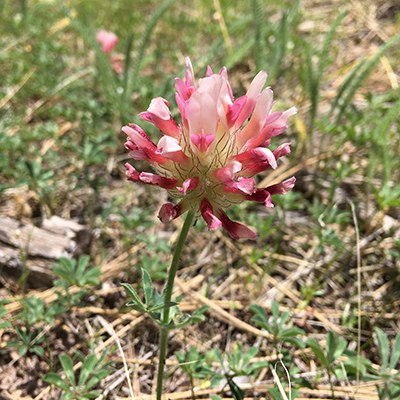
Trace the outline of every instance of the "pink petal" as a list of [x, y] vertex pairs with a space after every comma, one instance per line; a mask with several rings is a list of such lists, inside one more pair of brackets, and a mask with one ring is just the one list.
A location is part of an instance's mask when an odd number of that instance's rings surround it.
[[205, 152], [209, 149], [210, 145], [214, 142], [215, 138], [215, 134], [191, 134], [190, 137], [192, 143], [198, 148], [200, 152]]
[[171, 113], [170, 113], [168, 101], [164, 99], [161, 97], [157, 97], [153, 99], [152, 100], [148, 109], [148, 113], [149, 112], [154, 115], [161, 119], [165, 120], [169, 120], [171, 116]]
[[216, 169], [214, 173], [215, 177], [221, 181], [222, 182], [226, 182], [234, 179], [236, 173], [240, 171], [242, 169], [242, 165], [240, 162], [236, 161], [232, 161], [225, 166], [220, 168]]
[[183, 152], [181, 147], [176, 139], [169, 136], [163, 136], [160, 140], [157, 147], [156, 154], [159, 154], [168, 159], [180, 163], [184, 163], [189, 159]]
[[241, 238], [254, 240], [257, 238], [257, 234], [253, 230], [246, 226], [237, 222], [230, 220], [228, 216], [220, 209], [218, 212], [218, 216], [221, 222], [223, 227], [229, 234], [233, 239], [239, 239]]
[[186, 80], [185, 82], [187, 86], [191, 86], [194, 87], [196, 86], [195, 82], [193, 69], [191, 61], [189, 57], [187, 57], [185, 58], [186, 66]]
[[178, 217], [188, 210], [189, 206], [188, 202], [186, 200], [182, 200], [176, 205], [171, 204], [173, 203], [167, 203], [163, 204], [159, 211], [158, 217], [162, 223], [167, 223], [174, 219]]
[[243, 198], [243, 195], [250, 195], [254, 193], [256, 189], [256, 185], [254, 179], [252, 178], [246, 178], [240, 177], [239, 176], [238, 181], [231, 180], [226, 182], [224, 182], [224, 190], [227, 192], [238, 194], [242, 196]]
[[273, 185], [266, 188], [266, 190], [272, 194], [285, 194], [294, 187], [296, 180], [295, 176], [290, 178], [278, 184]]
[[227, 69], [225, 66], [221, 68], [219, 72], [220, 77], [221, 76], [226, 80], [228, 80]]
[[[175, 97], [176, 101], [176, 102], [178, 106], [181, 116], [183, 124], [187, 129], [188, 127], [188, 123], [186, 115], [186, 111], [187, 103], [182, 94], [177, 90]], [[181, 79], [181, 81], [183, 85], [183, 81]]]
[[241, 127], [245, 120], [250, 116], [254, 109], [256, 102], [256, 100], [261, 91], [264, 86], [267, 79], [267, 73], [263, 71], [260, 71], [253, 80], [246, 94], [246, 99], [247, 99], [246, 103], [241, 112], [236, 122], [236, 126]]
[[126, 176], [127, 176], [129, 180], [134, 181], [134, 182], [139, 181], [139, 173], [131, 164], [127, 163], [125, 163], [126, 171]]
[[274, 112], [270, 113], [265, 123], [265, 125], [271, 125], [277, 121], [282, 116], [283, 112]]
[[130, 150], [128, 154], [131, 157], [135, 160], [146, 160], [149, 158], [148, 157], [145, 151], [141, 149], [131, 141], [129, 139], [124, 145], [127, 150]]
[[157, 149], [155, 145], [148, 137], [144, 131], [138, 126], [134, 124], [130, 124], [129, 126], [124, 126], [122, 129], [123, 132], [128, 135], [128, 140], [125, 144], [126, 148], [131, 151], [130, 155], [135, 159], [139, 160], [144, 159], [152, 163], [158, 163], [162, 164], [168, 161], [164, 156], [155, 153]]
[[206, 76], [208, 77], [214, 74], [213, 73], [211, 66], [210, 68], [210, 66], [209, 64], [207, 67]]
[[149, 138], [142, 128], [135, 124], [130, 124], [127, 126], [122, 127], [122, 131], [139, 147], [142, 148], [155, 149], [156, 146], [154, 144]]
[[265, 189], [257, 189], [253, 194], [246, 196], [246, 199], [252, 201], [263, 203], [268, 208], [274, 207], [273, 206], [271, 199], [271, 194]]
[[270, 114], [265, 122], [265, 124], [259, 135], [255, 137], [248, 140], [245, 145], [246, 149], [250, 150], [249, 149], [263, 145], [266, 142], [272, 137], [276, 136], [284, 132], [287, 128], [287, 121], [290, 116], [294, 115], [297, 111], [295, 107], [293, 107], [283, 112], [275, 112]]
[[235, 156], [235, 160], [239, 161], [245, 166], [256, 163], [258, 164], [267, 162], [274, 170], [277, 166], [276, 160], [272, 151], [267, 148], [260, 147], [241, 153]]
[[276, 128], [282, 127], [287, 125], [287, 122], [289, 118], [297, 113], [297, 108], [295, 107], [291, 107], [291, 108], [283, 112], [277, 120], [272, 123], [272, 125]]
[[250, 195], [255, 192], [256, 186], [255, 182], [253, 178], [247, 178], [239, 177], [237, 183], [236, 181], [235, 187], [242, 191], [243, 192]]
[[244, 145], [249, 140], [256, 137], [261, 131], [264, 126], [271, 109], [273, 102], [273, 93], [271, 89], [267, 88], [257, 97], [256, 102], [255, 108], [250, 120], [247, 124], [242, 130], [238, 132], [237, 138], [237, 142], [240, 147]]
[[182, 183], [182, 187], [177, 187], [178, 191], [184, 194], [186, 194], [188, 191], [193, 190], [198, 187], [199, 182], [199, 178], [197, 177], [191, 177], [193, 178], [188, 178]]
[[258, 147], [258, 148], [247, 151], [239, 154], [235, 156], [236, 160], [242, 163], [241, 176], [253, 176], [258, 173], [266, 170], [270, 168], [276, 169], [277, 165], [276, 160], [274, 154], [267, 148]]
[[[207, 92], [202, 92], [196, 91], [190, 98], [188, 101], [186, 111], [186, 116], [188, 121], [190, 134], [199, 134], [203, 132], [207, 134], [214, 134], [217, 129], [218, 117], [216, 100]], [[209, 78], [205, 78], [204, 80]]]
[[175, 79], [175, 83], [176, 95], [183, 101], [184, 101], [188, 100], [193, 92], [193, 90], [190, 90], [190, 89], [181, 78], [177, 78]]
[[170, 111], [168, 107], [168, 103], [164, 98], [158, 97], [152, 100], [149, 107], [147, 111], [139, 114], [140, 118], [144, 120], [152, 123], [162, 132], [166, 135], [176, 138], [180, 137], [179, 136], [179, 129], [172, 117]]
[[215, 230], [221, 227], [222, 223], [213, 213], [213, 209], [211, 205], [207, 199], [203, 199], [201, 202], [200, 207], [200, 211], [202, 215], [210, 230]]
[[173, 178], [168, 178], [164, 177], [151, 173], [145, 172], [141, 172], [139, 175], [139, 180], [144, 183], [160, 186], [162, 188], [167, 189], [171, 189], [175, 188], [177, 183], [177, 179]]
[[273, 151], [273, 154], [275, 157], [277, 159], [283, 156], [289, 155], [291, 150], [290, 147], [291, 143], [283, 143], [277, 148]]
[[226, 117], [228, 125], [229, 128], [233, 126], [238, 118], [241, 111], [245, 105], [247, 101], [246, 95], [241, 97], [237, 98], [233, 104], [232, 105], [228, 104], [227, 109]]

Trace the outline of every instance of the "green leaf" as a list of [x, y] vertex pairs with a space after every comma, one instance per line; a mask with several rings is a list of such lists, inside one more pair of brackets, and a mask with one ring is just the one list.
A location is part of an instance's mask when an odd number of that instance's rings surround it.
[[340, 357], [347, 346], [347, 341], [342, 338], [332, 331], [329, 331], [327, 335], [327, 341], [326, 345], [327, 349], [327, 360], [330, 365]]
[[256, 371], [258, 370], [269, 366], [269, 362], [267, 361], [259, 361], [252, 363], [249, 367], [250, 374], [252, 374]]
[[278, 303], [274, 300], [273, 302], [272, 300], [271, 310], [272, 308], [272, 313], [274, 320], [278, 320], [279, 316], [279, 307]]
[[237, 349], [241, 351], [236, 352], [240, 355], [238, 356], [242, 355], [242, 360], [241, 360], [243, 364], [247, 364], [256, 356], [258, 352], [258, 348], [254, 347], [250, 347], [247, 352], [246, 351], [243, 355], [241, 349]]
[[52, 385], [54, 385], [58, 387], [64, 391], [69, 391], [69, 387], [67, 383], [65, 382], [63, 378], [60, 377], [57, 373], [51, 372], [44, 376], [44, 381]]
[[250, 306], [250, 310], [254, 313], [254, 315], [251, 320], [253, 322], [261, 328], [269, 331], [269, 326], [267, 318], [265, 311], [261, 306], [254, 304]]
[[177, 303], [172, 301], [167, 304], [162, 303], [154, 305], [154, 306], [146, 310], [150, 313], [151, 312], [161, 311], [160, 310], [173, 307], [177, 305]]
[[307, 340], [306, 344], [311, 348], [315, 355], [319, 360], [324, 367], [328, 367], [328, 362], [324, 353], [320, 345], [315, 338], [311, 338]]
[[62, 367], [66, 375], [66, 376], [69, 381], [71, 385], [75, 386], [75, 378], [73, 368], [73, 362], [71, 358], [67, 355], [63, 354], [59, 356], [59, 357]]
[[18, 353], [21, 357], [25, 356], [28, 351], [28, 347], [26, 346], [22, 346], [18, 348]]
[[[99, 376], [93, 376], [89, 379], [85, 385], [86, 389], [89, 389], [96, 385], [100, 382], [103, 377], [102, 375], [97, 375]], [[106, 376], [108, 373], [109, 372], [106, 372]]]
[[85, 273], [84, 282], [84, 284], [89, 285], [96, 285], [99, 283], [99, 279], [101, 275], [101, 269], [98, 267], [93, 267]]
[[280, 336], [281, 338], [286, 340], [288, 338], [299, 336], [304, 334], [304, 331], [301, 329], [297, 327], [293, 327], [289, 328], [283, 329]]
[[319, 75], [321, 76], [325, 70], [328, 64], [329, 60], [329, 53], [331, 49], [331, 44], [334, 37], [337, 29], [342, 22], [344, 18], [347, 15], [348, 11], [344, 11], [337, 16], [330, 29], [324, 38], [322, 50], [319, 59]]
[[[133, 303], [140, 307], [141, 307], [142, 310], [146, 310], [145, 304], [142, 302], [139, 296], [136, 291], [130, 284], [126, 283], [122, 283], [121, 285], [123, 286], [127, 293], [132, 299]], [[128, 305], [130, 305], [129, 302]]]
[[389, 367], [390, 365], [390, 369], [395, 369], [400, 357], [400, 333], [397, 333], [396, 335], [395, 342], [394, 341]]
[[285, 337], [284, 340], [285, 342], [293, 345], [299, 347], [297, 348], [303, 349], [306, 345], [304, 341], [302, 339], [294, 337]]
[[81, 386], [86, 382], [94, 367], [97, 361], [97, 359], [95, 355], [94, 354], [90, 354], [85, 360], [81, 368], [81, 370], [79, 378], [79, 386]]
[[152, 280], [148, 272], [143, 268], [141, 268], [142, 278], [143, 287], [145, 299], [145, 302], [147, 306], [152, 306], [153, 300], [153, 292], [154, 290]]
[[379, 350], [381, 358], [381, 370], [386, 370], [388, 366], [389, 358], [389, 341], [387, 336], [386, 335], [380, 328], [376, 327], [374, 330], [378, 343]]
[[44, 349], [40, 346], [38, 345], [36, 345], [32, 347], [32, 352], [33, 352], [39, 356], [39, 357], [43, 357], [44, 353]]
[[85, 270], [88, 265], [90, 261], [90, 257], [87, 255], [82, 255], [79, 259], [75, 274], [75, 275], [77, 278], [78, 279], [83, 277], [84, 275]]
[[284, 312], [283, 312], [279, 320], [279, 324], [280, 326], [284, 326], [286, 322], [287, 322], [290, 317], [290, 314], [286, 311]]

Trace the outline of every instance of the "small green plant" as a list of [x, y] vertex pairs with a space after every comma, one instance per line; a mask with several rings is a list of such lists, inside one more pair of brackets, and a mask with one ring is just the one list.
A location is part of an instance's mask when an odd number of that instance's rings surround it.
[[324, 294], [324, 290], [321, 287], [321, 283], [317, 282], [313, 284], [308, 286], [301, 286], [300, 290], [301, 296], [302, 294], [303, 301], [300, 303], [299, 308], [302, 309], [306, 308], [309, 304], [314, 298], [315, 297], [321, 296]]
[[51, 372], [45, 375], [44, 380], [48, 383], [57, 387], [62, 390], [61, 400], [84, 400], [95, 399], [100, 395], [100, 391], [94, 389], [109, 373], [108, 368], [104, 364], [104, 357], [97, 358], [95, 354], [90, 354], [82, 360], [83, 364], [80, 370], [79, 377], [76, 378], [73, 361], [67, 354], [61, 354], [59, 358], [63, 371], [61, 374], [53, 372]]
[[400, 398], [400, 372], [399, 368], [400, 354], [400, 333], [397, 333], [392, 347], [390, 347], [388, 336], [379, 328], [375, 327], [374, 331], [381, 362], [379, 371], [376, 371], [374, 375], [370, 374], [366, 376], [370, 379], [382, 381], [383, 383], [377, 385], [378, 394], [380, 400], [390, 400]]
[[252, 321], [259, 327], [265, 330], [272, 335], [275, 348], [280, 344], [287, 343], [301, 348], [304, 347], [304, 343], [300, 336], [304, 335], [304, 331], [301, 329], [292, 325], [289, 320], [290, 316], [289, 312], [285, 311], [281, 313], [279, 311], [279, 306], [277, 302], [273, 301], [271, 306], [272, 312], [272, 316], [268, 316], [263, 308], [258, 305], [251, 305], [250, 309], [254, 314]]
[[101, 271], [99, 267], [90, 265], [90, 257], [86, 255], [82, 255], [78, 260], [62, 257], [53, 269], [53, 273], [59, 278], [55, 282], [55, 286], [63, 289], [64, 293], [58, 292], [59, 302], [65, 306], [65, 308], [69, 308], [74, 305], [78, 305], [80, 299], [84, 296], [86, 292], [85, 290], [81, 290], [73, 294], [70, 293], [70, 287], [75, 285], [80, 288], [84, 288], [88, 286], [94, 286], [98, 284], [100, 279]]
[[29, 352], [34, 353], [40, 356], [43, 356], [44, 352], [42, 345], [46, 336], [40, 328], [36, 325], [45, 322], [50, 324], [53, 320], [52, 310], [46, 309], [44, 301], [37, 297], [32, 296], [24, 299], [22, 302], [22, 310], [17, 317], [17, 321], [20, 321], [21, 325], [15, 328], [16, 339], [8, 342], [7, 347], [17, 348], [19, 355], [23, 356]]
[[332, 392], [333, 394], [333, 378], [342, 379], [348, 379], [348, 375], [355, 376], [359, 373], [360, 377], [366, 376], [367, 368], [370, 364], [370, 363], [367, 359], [361, 356], [358, 356], [356, 352], [348, 349], [348, 342], [343, 338], [333, 331], [328, 331], [326, 338], [326, 345], [325, 350], [315, 338], [309, 338], [306, 343], [306, 344], [313, 352], [316, 357], [327, 372]]
[[36, 354], [41, 357], [45, 354], [42, 345], [44, 341], [45, 337], [42, 330], [37, 328], [25, 327], [16, 327], [15, 331], [17, 335], [17, 340], [12, 340], [7, 343], [7, 347], [13, 348], [17, 349], [19, 356], [25, 356], [28, 352]]
[[[33, 296], [22, 299], [22, 311], [17, 315], [16, 320], [20, 326], [17, 326], [15, 330], [16, 334], [16, 339], [8, 342], [7, 347], [16, 348], [21, 357], [29, 352], [34, 353], [42, 357], [44, 353], [43, 346], [44, 342], [47, 337], [45, 331], [43, 331], [42, 326], [44, 323], [49, 324], [53, 323], [55, 318], [59, 315], [65, 312], [65, 308], [58, 302], [54, 303], [47, 307], [43, 300], [37, 297]], [[8, 322], [7, 327], [11, 326]]]
[[48, 169], [44, 166], [41, 158], [35, 160], [26, 160], [20, 165], [20, 169], [23, 171], [22, 176], [26, 177], [22, 182], [27, 184], [31, 190], [35, 191], [46, 203], [52, 210], [53, 208], [53, 195], [51, 189], [54, 185], [53, 183], [55, 176], [54, 171]]
[[[181, 369], [189, 378], [192, 391], [195, 386], [195, 380], [208, 381], [210, 380], [214, 373], [213, 369], [210, 366], [211, 362], [212, 361], [208, 359], [207, 354], [203, 354], [199, 352], [196, 348], [192, 346], [188, 351], [182, 350], [174, 353], [179, 363]], [[194, 393], [192, 393], [192, 397], [194, 397]]]
[[268, 362], [263, 360], [252, 362], [258, 353], [258, 348], [254, 347], [250, 347], [245, 352], [242, 346], [239, 343], [233, 350], [225, 356], [218, 350], [215, 350], [210, 353], [219, 364], [220, 368], [218, 371], [214, 371], [212, 375], [211, 384], [214, 387], [221, 384], [228, 385], [232, 393], [233, 398], [236, 400], [240, 400], [244, 399], [244, 391], [238, 386], [236, 378], [244, 376], [249, 377], [255, 376], [255, 375], [259, 370], [268, 366]]
[[22, 301], [23, 307], [22, 311], [19, 315], [19, 318], [25, 322], [27, 326], [32, 326], [39, 322], [45, 320], [45, 304], [43, 300], [37, 297], [33, 296], [27, 298]]
[[54, 267], [53, 272], [61, 279], [56, 284], [67, 284], [70, 286], [75, 285], [79, 287], [83, 287], [89, 285], [93, 286], [98, 284], [101, 273], [99, 266], [90, 266], [90, 257], [86, 255], [82, 255], [78, 261], [74, 259], [64, 258], [66, 257], [61, 258], [59, 263]]

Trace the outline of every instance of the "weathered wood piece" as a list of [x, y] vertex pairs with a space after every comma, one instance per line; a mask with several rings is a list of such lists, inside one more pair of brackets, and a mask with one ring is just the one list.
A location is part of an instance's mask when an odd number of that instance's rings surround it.
[[51, 270], [55, 262], [62, 257], [72, 257], [87, 252], [90, 244], [90, 233], [86, 227], [74, 221], [54, 216], [49, 219], [45, 219], [40, 227], [35, 226], [30, 223], [24, 223], [16, 219], [8, 217], [0, 217], [0, 270], [2, 275], [10, 275], [16, 277], [28, 269], [29, 272], [29, 283], [36, 287], [50, 284], [53, 278]]

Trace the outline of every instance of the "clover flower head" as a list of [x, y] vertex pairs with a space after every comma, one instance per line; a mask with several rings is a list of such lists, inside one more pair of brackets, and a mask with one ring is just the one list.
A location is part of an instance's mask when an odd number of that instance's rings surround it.
[[177, 204], [167, 203], [162, 206], [159, 212], [159, 219], [165, 223], [181, 215], [189, 209], [201, 215], [210, 229], [215, 230], [222, 226], [234, 239], [242, 238], [255, 239], [257, 234], [249, 227], [229, 219], [224, 210], [230, 206], [248, 200], [263, 203], [267, 207], [273, 207], [271, 195], [284, 194], [294, 187], [295, 177], [265, 188], [257, 188], [253, 175], [271, 169], [276, 169], [278, 158], [290, 154], [290, 143], [284, 143], [273, 150], [269, 148], [271, 139], [285, 131], [289, 117], [297, 112], [294, 107], [282, 112], [272, 112], [273, 100], [273, 91], [269, 88], [264, 88], [267, 77], [266, 72], [262, 71], [257, 74], [244, 96], [234, 99], [225, 66], [216, 75], [209, 66], [205, 77], [196, 82], [190, 58], [186, 58], [186, 79], [175, 78], [176, 100], [182, 120], [179, 126], [172, 117], [168, 101], [160, 97], [154, 98], [146, 111], [139, 114], [141, 119], [150, 122], [158, 128], [162, 135], [157, 145], [151, 141], [143, 129], [134, 123], [124, 126], [121, 130], [128, 136], [125, 146], [133, 160], [147, 160], [155, 172], [138, 172], [130, 163], [126, 163], [126, 173], [129, 180], [158, 186], [167, 190], [171, 196], [180, 200]]
[[97, 42], [100, 44], [101, 48], [104, 53], [108, 53], [112, 51], [118, 42], [118, 38], [117, 35], [112, 32], [107, 31], [103, 30], [101, 30], [97, 32], [96, 37]]

